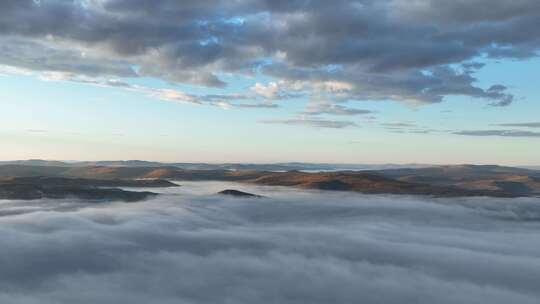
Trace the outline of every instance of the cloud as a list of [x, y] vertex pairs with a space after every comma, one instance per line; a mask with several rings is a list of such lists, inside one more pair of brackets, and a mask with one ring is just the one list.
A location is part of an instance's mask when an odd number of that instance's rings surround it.
[[388, 128], [390, 133], [405, 134], [429, 134], [437, 132], [439, 132], [438, 130], [430, 129], [410, 129], [392, 128]]
[[459, 131], [452, 133], [457, 135], [478, 136], [490, 136], [511, 137], [540, 137], [540, 132], [525, 131], [515, 130], [466, 130], [464, 131]]
[[188, 103], [201, 104], [197, 97], [194, 96], [186, 93], [175, 90], [169, 89], [152, 89], [148, 91], [151, 95], [159, 99], [176, 102], [184, 103]]
[[274, 79], [266, 84], [255, 84], [254, 91], [264, 99], [291, 98], [296, 93], [288, 83], [304, 84], [305, 94], [318, 95], [322, 89], [320, 84], [340, 84], [324, 88], [334, 101], [353, 100], [390, 100], [415, 105], [441, 102], [449, 96], [459, 95], [486, 100], [489, 105], [508, 106], [515, 98], [502, 83], [480, 88], [474, 74], [484, 64], [476, 62], [477, 58], [519, 59], [537, 56], [540, 44], [536, 30], [540, 25], [538, 1], [532, 0], [513, 1], [491, 0], [460, 1], [422, 0], [412, 2], [403, 0], [361, 1], [284, 1], [162, 1], [150, 5], [144, 0], [60, 1], [7, 0], [2, 2], [0, 9], [0, 64], [40, 72], [63, 72], [86, 76], [107, 78], [154, 77], [170, 82], [223, 88], [227, 85], [224, 74], [252, 77], [258, 75]]
[[540, 122], [527, 122], [525, 123], [508, 123], [496, 124], [497, 126], [510, 127], [517, 127], [536, 128], [540, 128]]
[[350, 116], [359, 115], [372, 114], [373, 111], [361, 109], [349, 108], [345, 106], [337, 104], [325, 102], [316, 102], [314, 103], [310, 103], [302, 114], [309, 115], [319, 115], [326, 114], [333, 115]]
[[[361, 195], [352, 193], [308, 191], [278, 187], [264, 187], [212, 182], [197, 183], [183, 182], [183, 186], [149, 201], [134, 204], [112, 203], [93, 204], [82, 201], [3, 201], [0, 205], [0, 300], [4, 303], [153, 303], [334, 303], [350, 303], [361, 299], [366, 303], [398, 304], [404, 301], [418, 303], [536, 303], [539, 296], [536, 279], [540, 276], [539, 259], [540, 253], [538, 232], [540, 215], [537, 198], [507, 199], [486, 198], [452, 199], [406, 196]], [[265, 195], [267, 199], [238, 199], [219, 197], [212, 193], [231, 187]]]
[[244, 103], [236, 104], [231, 102], [245, 100], [252, 97], [248, 95], [236, 94], [214, 94], [200, 95], [190, 94], [176, 89], [162, 88], [158, 89], [139, 85], [135, 85], [115, 79], [92, 78], [75, 75], [71, 73], [53, 72], [47, 72], [40, 75], [43, 80], [50, 81], [68, 81], [108, 88], [118, 88], [141, 93], [160, 100], [192, 104], [218, 106], [225, 108], [230, 108], [234, 107], [243, 108], [276, 108], [280, 106], [268, 102], [260, 103]]
[[279, 105], [271, 103], [260, 103], [250, 104], [244, 103], [242, 104], [230, 104], [234, 107], [241, 108], [254, 108], [252, 109], [261, 108], [268, 108], [266, 109], [275, 108], [279, 108]]
[[405, 134], [429, 134], [441, 132], [441, 131], [436, 129], [432, 129], [420, 126], [413, 122], [392, 122], [388, 123], [381, 123], [380, 125], [384, 127], [387, 130], [392, 133]]
[[275, 82], [270, 82], [268, 85], [264, 85], [260, 83], [257, 83], [251, 88], [253, 92], [267, 99], [276, 99], [282, 96], [283, 94], [280, 90], [277, 83]]
[[308, 127], [321, 128], [340, 129], [350, 127], [355, 127], [359, 126], [355, 123], [350, 121], [330, 120], [319, 119], [300, 118], [288, 119], [264, 120], [260, 122], [267, 124], [281, 124], [295, 126], [304, 126]]
[[397, 122], [393, 123], [383, 123], [382, 125], [387, 127], [396, 128], [407, 128], [414, 127], [418, 126], [414, 123], [402, 122]]
[[137, 77], [136, 73], [128, 62], [119, 58], [108, 58], [99, 54], [95, 54], [82, 48], [76, 46], [64, 45], [56, 45], [54, 40], [28, 40], [20, 38], [13, 38], [5, 37], [0, 35], [0, 64], [25, 70], [37, 72], [78, 75], [89, 77]]
[[438, 66], [426, 71], [408, 70], [402, 70], [391, 73], [373, 73], [362, 70], [357, 66], [330, 72], [323, 68], [309, 68], [279, 65], [269, 65], [262, 68], [265, 73], [274, 77], [283, 79], [298, 86], [303, 86], [307, 91], [311, 90], [315, 96], [320, 95], [321, 88], [320, 83], [324, 83], [330, 79], [335, 81], [346, 82], [355, 84], [351, 88], [337, 92], [325, 91], [327, 97], [339, 102], [366, 100], [388, 100], [395, 101], [409, 105], [416, 106], [443, 102], [447, 96], [467, 96], [489, 101], [489, 105], [494, 106], [510, 105], [514, 99], [513, 95], [508, 93], [506, 89], [500, 90], [494, 90], [484, 89], [474, 84], [478, 81], [471, 72], [464, 72], [454, 67], [446, 66]]
[[224, 109], [231, 109], [235, 108], [240, 109], [274, 109], [279, 108], [279, 105], [265, 102], [266, 103], [234, 103], [223, 101], [219, 102], [215, 102], [217, 103], [213, 104]]
[[483, 68], [485, 65], [485, 63], [475, 62], [465, 62], [467, 63], [463, 63], [462, 66], [463, 68], [469, 71], [476, 70]]
[[49, 130], [41, 129], [26, 129], [26, 132], [35, 133], [47, 133], [48, 131]]
[[258, 82], [250, 88], [251, 94], [247, 93], [254, 98], [262, 98], [266, 100], [282, 100], [302, 97], [305, 94], [302, 90], [304, 87], [293, 82], [278, 81], [280, 82], [270, 82], [266, 85]]

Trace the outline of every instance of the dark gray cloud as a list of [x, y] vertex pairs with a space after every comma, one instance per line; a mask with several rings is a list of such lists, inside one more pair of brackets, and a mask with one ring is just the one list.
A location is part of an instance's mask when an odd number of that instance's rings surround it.
[[463, 131], [454, 132], [454, 134], [460, 135], [477, 136], [490, 136], [511, 137], [540, 137], [540, 132], [525, 131], [519, 130], [465, 130]]
[[[461, 95], [488, 100], [488, 105], [505, 106], [513, 102], [513, 95], [501, 84], [483, 88], [477, 85], [474, 72], [484, 65], [475, 61], [480, 55], [495, 58], [525, 58], [537, 55], [540, 43], [537, 29], [540, 25], [540, 10], [536, 0], [505, 1], [480, 0], [451, 2], [434, 0], [407, 1], [403, 0], [293, 1], [246, 0], [228, 1], [194, 1], [102, 0], [98, 1], [26, 0], [16, 1], [11, 0], [0, 3], [0, 64], [36, 71], [50, 71], [67, 72], [94, 77], [156, 77], [172, 82], [224, 87], [223, 73], [254, 75], [258, 70], [290, 85], [289, 89], [306, 81], [305, 91], [318, 93], [323, 90], [336, 100], [389, 100], [417, 104], [440, 102], [447, 96]], [[329, 82], [347, 84], [347, 89], [335, 91], [335, 86], [321, 85]], [[281, 96], [289, 96], [290, 91], [283, 91]]]
[[[457, 198], [447, 199], [425, 197], [364, 195], [351, 193], [307, 191], [277, 187], [263, 187], [224, 183], [184, 183], [183, 187], [165, 190], [168, 194], [137, 204], [114, 203], [90, 204], [79, 201], [1, 201], [0, 206], [0, 302], [54, 304], [61, 303], [195, 303], [350, 303], [362, 299], [363, 303], [510, 303], [536, 304], [540, 295], [537, 285], [540, 274], [540, 212], [538, 199]], [[227, 188], [235, 188], [264, 195], [267, 199], [237, 199], [218, 197], [212, 193]]]
[[136, 77], [137, 75], [130, 64], [126, 61], [121, 59], [107, 58], [82, 50], [73, 49], [69, 47], [63, 48], [54, 46], [54, 41], [38, 41], [9, 38], [0, 36], [0, 65], [4, 65], [33, 71], [46, 72], [59, 72], [92, 77], [110, 76], [123, 77]]
[[497, 124], [497, 126], [510, 127], [516, 127], [535, 128], [540, 128], [540, 122], [526, 122], [524, 123], [507, 123]]

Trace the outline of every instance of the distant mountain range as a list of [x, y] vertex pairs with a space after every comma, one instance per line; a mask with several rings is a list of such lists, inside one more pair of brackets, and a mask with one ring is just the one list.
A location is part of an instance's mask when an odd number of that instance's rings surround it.
[[30, 160], [0, 161], [0, 165], [17, 165], [40, 166], [77, 167], [99, 166], [110, 167], [174, 167], [183, 169], [196, 170], [250, 170], [273, 171], [290, 171], [294, 170], [303, 171], [331, 171], [354, 170], [374, 170], [398, 168], [421, 168], [428, 167], [431, 165], [419, 164], [341, 164], [319, 163], [307, 163], [295, 162], [283, 163], [261, 164], [237, 163], [224, 163], [220, 164], [200, 163], [167, 163], [136, 160], [112, 161], [53, 161], [36, 159]]
[[[246, 165], [240, 168], [221, 165], [208, 165], [202, 169], [187, 169], [172, 165], [141, 166], [154, 163], [135, 161], [119, 162], [96, 162], [90, 165], [63, 163], [60, 167], [57, 162], [49, 163], [42, 161], [25, 161], [35, 164], [31, 165], [17, 163], [0, 165], [0, 178], [34, 177], [36, 176], [109, 180], [114, 179], [156, 179], [202, 181], [206, 180], [246, 182], [262, 185], [299, 187], [309, 189], [353, 191], [365, 193], [392, 194], [415, 194], [445, 196], [540, 196], [540, 171], [521, 168], [487, 165], [465, 165], [420, 167], [412, 168], [370, 169], [366, 168], [362, 171], [327, 169], [332, 172], [307, 172], [299, 170], [266, 170], [258, 169], [273, 165]], [[308, 168], [303, 164], [294, 163], [291, 167], [275, 165], [283, 169], [299, 167]], [[309, 168], [320, 168], [324, 165], [314, 165]], [[120, 164], [131, 164], [131, 166], [120, 166]]]

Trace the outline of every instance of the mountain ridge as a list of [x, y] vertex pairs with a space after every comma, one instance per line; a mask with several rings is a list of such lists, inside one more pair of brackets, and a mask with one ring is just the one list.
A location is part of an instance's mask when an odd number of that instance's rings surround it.
[[0, 165], [0, 177], [14, 177], [43, 176], [69, 178], [104, 179], [108, 180], [115, 179], [125, 180], [142, 179], [159, 179], [193, 181], [230, 181], [251, 183], [260, 185], [277, 186], [286, 186], [310, 189], [351, 191], [376, 194], [409, 194], [447, 196], [496, 196], [505, 197], [528, 196], [540, 196], [540, 171], [491, 165], [487, 166], [468, 165], [419, 168], [409, 168], [378, 170], [322, 172], [304, 172], [296, 170], [282, 172], [249, 170], [227, 170], [223, 169], [201, 170], [184, 169], [175, 167], [108, 167], [104, 166], [84, 167], [35, 166], [17, 165]]

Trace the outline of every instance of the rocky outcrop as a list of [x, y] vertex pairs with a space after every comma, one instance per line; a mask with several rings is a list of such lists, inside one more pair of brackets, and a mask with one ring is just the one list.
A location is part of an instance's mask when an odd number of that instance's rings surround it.
[[218, 194], [223, 195], [231, 196], [236, 197], [242, 197], [246, 198], [250, 197], [255, 198], [261, 198], [262, 196], [250, 193], [244, 192], [237, 190], [231, 189], [228, 189], [218, 192]]

